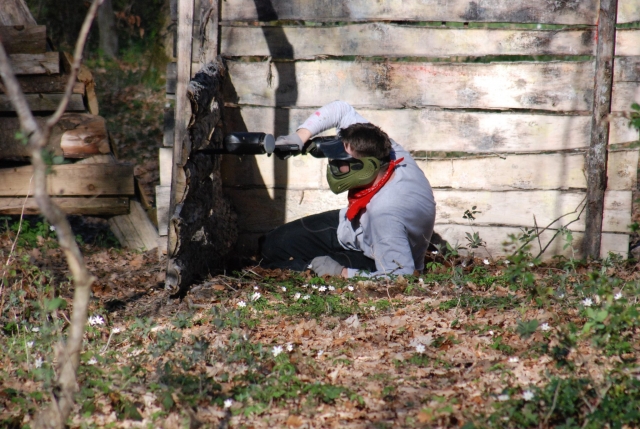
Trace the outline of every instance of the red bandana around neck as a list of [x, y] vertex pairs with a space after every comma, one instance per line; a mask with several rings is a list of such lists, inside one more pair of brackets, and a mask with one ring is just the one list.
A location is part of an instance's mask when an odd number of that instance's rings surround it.
[[384, 176], [375, 184], [364, 189], [355, 189], [349, 190], [348, 197], [349, 204], [346, 215], [347, 219], [350, 221], [354, 219], [362, 209], [364, 209], [369, 202], [373, 197], [387, 182], [390, 178], [396, 166], [404, 160], [403, 158], [389, 162], [389, 166]]

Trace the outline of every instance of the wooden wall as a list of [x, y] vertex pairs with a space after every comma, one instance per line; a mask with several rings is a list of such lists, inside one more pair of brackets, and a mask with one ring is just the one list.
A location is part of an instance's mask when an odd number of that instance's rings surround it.
[[[219, 50], [228, 63], [225, 122], [229, 130], [261, 131], [280, 135], [290, 133], [316, 108], [338, 99], [351, 103], [365, 117], [382, 128], [399, 143], [414, 153], [434, 188], [437, 204], [437, 230], [448, 240], [465, 244], [464, 235], [473, 229], [463, 217], [464, 211], [475, 205], [480, 212], [472, 226], [487, 243], [492, 256], [504, 254], [502, 242], [522, 227], [548, 226], [556, 229], [579, 217], [586, 191], [585, 156], [589, 145], [594, 85], [594, 61], [598, 0], [544, 2], [488, 0], [481, 3], [465, 0], [414, 0], [379, 2], [362, 0], [229, 0], [221, 2]], [[285, 161], [264, 157], [224, 158], [222, 179], [239, 215], [241, 249], [255, 250], [257, 236], [276, 226], [299, 217], [346, 205], [346, 195], [332, 195], [324, 178], [326, 161], [299, 156]], [[640, 4], [635, 0], [619, 0], [609, 143], [608, 187], [606, 192], [601, 254], [613, 251], [627, 255], [632, 205], [631, 193], [637, 184], [638, 152], [627, 145], [639, 138], [623, 116], [634, 102], [640, 102], [640, 29], [632, 24], [640, 21]], [[574, 249], [579, 249], [585, 214], [569, 227], [575, 232]], [[557, 241], [549, 255], [563, 252], [563, 242]]]

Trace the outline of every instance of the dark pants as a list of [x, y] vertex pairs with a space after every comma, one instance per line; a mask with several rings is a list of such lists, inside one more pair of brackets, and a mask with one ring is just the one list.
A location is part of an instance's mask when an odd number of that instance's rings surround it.
[[281, 226], [267, 233], [261, 244], [261, 251], [262, 257], [261, 266], [268, 268], [275, 268], [288, 269], [296, 271], [305, 271], [314, 257], [323, 256], [329, 256], [345, 267], [374, 272], [376, 269], [374, 260], [365, 256], [362, 252], [344, 249], [340, 244], [337, 237], [337, 230], [339, 223], [339, 210], [334, 210], [299, 219]]

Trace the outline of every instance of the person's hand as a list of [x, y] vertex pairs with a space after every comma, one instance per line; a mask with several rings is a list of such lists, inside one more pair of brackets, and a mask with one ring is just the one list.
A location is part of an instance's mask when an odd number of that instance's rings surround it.
[[332, 276], [341, 276], [343, 272], [344, 267], [330, 257], [328, 256], [321, 256], [313, 259], [310, 264], [310, 268], [320, 277], [327, 275]]
[[304, 143], [300, 136], [296, 132], [288, 135], [278, 137], [275, 142], [276, 146], [289, 146], [294, 145], [298, 146], [299, 150], [302, 150]]

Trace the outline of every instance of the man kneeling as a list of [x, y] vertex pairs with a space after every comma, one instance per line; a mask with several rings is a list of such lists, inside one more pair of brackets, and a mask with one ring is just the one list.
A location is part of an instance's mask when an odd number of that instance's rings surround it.
[[357, 275], [371, 277], [389, 275], [411, 274], [424, 268], [424, 258], [432, 235], [435, 218], [435, 203], [429, 182], [410, 154], [379, 128], [362, 117], [348, 103], [337, 101], [320, 108], [312, 115], [292, 134], [278, 138], [276, 144], [298, 144], [301, 149], [310, 137], [335, 127], [339, 129], [339, 139], [325, 148], [328, 159], [327, 178], [331, 190], [337, 194], [348, 191], [348, 206], [340, 210], [330, 211], [302, 218], [274, 229], [265, 236], [261, 248], [263, 266], [301, 271], [310, 268], [320, 276], [329, 275], [349, 278]]

